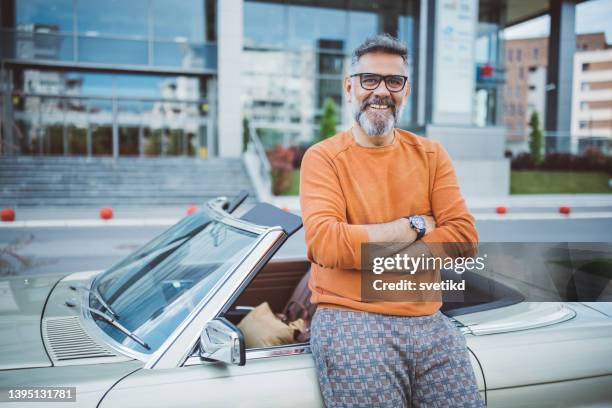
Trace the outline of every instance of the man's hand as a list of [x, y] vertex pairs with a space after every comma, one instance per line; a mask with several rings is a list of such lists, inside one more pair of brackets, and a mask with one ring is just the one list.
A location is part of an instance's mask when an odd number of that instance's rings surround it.
[[432, 216], [424, 215], [422, 215], [423, 219], [425, 220], [426, 226], [426, 230], [425, 235], [429, 234], [431, 232], [435, 229], [436, 225], [435, 220]]

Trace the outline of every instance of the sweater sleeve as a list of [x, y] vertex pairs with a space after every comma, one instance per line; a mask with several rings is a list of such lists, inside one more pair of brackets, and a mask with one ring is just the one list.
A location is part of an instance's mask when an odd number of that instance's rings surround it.
[[313, 147], [306, 152], [302, 162], [300, 176], [300, 202], [305, 233], [308, 260], [326, 268], [361, 269], [361, 244], [368, 241], [368, 232], [363, 226], [348, 224], [346, 214], [346, 204], [337, 173], [330, 157], [321, 148]]
[[449, 155], [440, 143], [436, 143], [437, 147], [434, 176], [430, 195], [432, 212], [436, 222], [436, 228], [430, 233], [421, 238], [429, 247], [433, 255], [437, 257], [475, 256], [479, 237], [475, 225], [475, 219], [468, 209], [461, 192], [454, 168]]

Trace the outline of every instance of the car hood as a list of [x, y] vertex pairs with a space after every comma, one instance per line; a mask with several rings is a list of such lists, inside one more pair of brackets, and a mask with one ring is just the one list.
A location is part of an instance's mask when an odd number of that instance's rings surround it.
[[7, 369], [41, 367], [52, 366], [51, 361], [45, 350], [41, 334], [41, 319], [47, 299], [51, 291], [64, 275], [48, 275], [33, 277], [8, 277], [0, 279], [0, 370]]
[[102, 342], [95, 340], [81, 324], [80, 307], [71, 308], [66, 305], [67, 299], [80, 306], [80, 294], [71, 289], [71, 286], [85, 286], [98, 271], [73, 273], [69, 275], [48, 275], [33, 277], [11, 277], [0, 280], [0, 370], [28, 369], [54, 366], [81, 365], [95, 363], [112, 363], [133, 360], [129, 357], [115, 351]]

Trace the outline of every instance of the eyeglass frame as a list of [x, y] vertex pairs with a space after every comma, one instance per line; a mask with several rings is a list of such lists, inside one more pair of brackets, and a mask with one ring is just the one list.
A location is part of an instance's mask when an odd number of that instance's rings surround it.
[[[403, 91], [409, 81], [408, 80], [408, 76], [396, 74], [386, 75], [380, 75], [380, 74], [364, 72], [365, 73], [359, 73], [350, 75], [349, 77], [354, 77], [358, 76], [360, 81], [360, 86], [365, 90], [372, 91], [376, 89], [380, 86], [381, 81], [384, 81], [386, 89], [390, 92], [396, 93]], [[371, 75], [378, 76], [379, 80], [375, 88], [369, 89], [363, 86], [362, 81], [362, 75]], [[391, 77], [401, 77], [405, 80], [402, 86], [399, 90], [393, 90], [389, 89], [387, 82], [387, 78]]]

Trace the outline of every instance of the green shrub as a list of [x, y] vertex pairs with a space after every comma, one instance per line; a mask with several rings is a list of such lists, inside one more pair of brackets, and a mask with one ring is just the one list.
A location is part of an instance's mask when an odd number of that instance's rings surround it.
[[540, 125], [539, 115], [537, 111], [534, 111], [531, 116], [529, 124], [531, 128], [530, 139], [529, 144], [531, 155], [536, 163], [541, 163], [544, 158], [544, 135]]
[[329, 97], [325, 99], [322, 115], [320, 122], [320, 129], [318, 137], [316, 140], [318, 142], [326, 139], [336, 134], [337, 133], [336, 128], [338, 122], [337, 111], [338, 110], [336, 104], [333, 99]]

